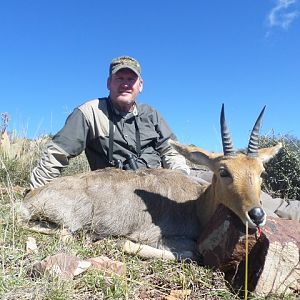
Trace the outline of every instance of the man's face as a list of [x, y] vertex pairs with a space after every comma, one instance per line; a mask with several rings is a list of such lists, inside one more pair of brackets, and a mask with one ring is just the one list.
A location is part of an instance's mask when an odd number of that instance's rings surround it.
[[137, 96], [142, 90], [143, 86], [143, 82], [136, 73], [129, 69], [122, 69], [117, 72], [109, 77], [107, 81], [107, 86], [110, 93], [110, 98], [114, 106], [119, 110], [125, 112], [129, 112], [132, 108]]

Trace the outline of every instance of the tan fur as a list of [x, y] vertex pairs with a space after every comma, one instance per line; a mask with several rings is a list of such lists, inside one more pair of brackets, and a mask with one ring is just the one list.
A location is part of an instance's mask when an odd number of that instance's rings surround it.
[[[187, 146], [181, 145], [174, 141], [170, 141], [174, 148], [188, 159], [194, 163], [208, 166], [214, 172], [212, 183], [201, 197], [201, 201], [204, 202], [203, 209], [199, 214], [200, 219], [206, 224], [220, 203], [229, 208], [238, 215], [244, 224], [249, 223], [249, 226], [255, 228], [256, 226], [249, 217], [248, 212], [254, 207], [262, 208], [261, 198], [260, 200], [262, 178], [260, 177], [264, 171], [263, 163], [272, 158], [282, 147], [281, 143], [273, 147], [260, 149], [257, 157], [250, 157], [243, 153], [239, 153], [235, 156], [224, 156], [220, 153], [212, 153], [194, 146]], [[220, 172], [225, 169], [230, 175], [230, 177], [221, 177]], [[260, 225], [263, 226], [266, 220]]]

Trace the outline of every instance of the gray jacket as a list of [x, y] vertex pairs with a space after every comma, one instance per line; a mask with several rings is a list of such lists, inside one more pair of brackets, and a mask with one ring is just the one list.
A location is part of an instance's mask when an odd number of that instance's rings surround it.
[[[94, 170], [111, 166], [108, 158], [109, 148], [109, 115], [107, 106], [108, 102], [108, 98], [103, 98], [99, 99], [95, 99], [85, 103], [77, 108], [69, 115], [63, 128], [53, 137], [52, 141], [48, 144], [40, 161], [32, 173], [30, 185], [31, 189], [33, 189], [44, 185], [60, 175], [62, 169], [66, 167], [70, 158], [74, 157], [85, 151], [91, 169]], [[133, 111], [124, 115], [113, 108], [112, 112], [114, 121], [113, 154], [113, 159], [123, 162], [131, 155], [136, 159], [139, 168], [156, 168], [161, 167], [175, 169], [179, 169], [188, 174], [189, 174], [189, 168], [186, 164], [185, 158], [178, 153], [169, 145], [168, 140], [176, 138], [160, 114], [150, 106], [145, 104], [136, 104]], [[136, 125], [139, 131], [141, 151], [139, 157], [137, 152], [136, 135]]]

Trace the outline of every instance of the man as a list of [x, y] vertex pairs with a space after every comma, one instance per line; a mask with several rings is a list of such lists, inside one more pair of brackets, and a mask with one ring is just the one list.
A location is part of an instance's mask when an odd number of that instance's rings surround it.
[[185, 159], [168, 144], [168, 140], [175, 137], [160, 113], [148, 105], [137, 103], [137, 98], [143, 89], [143, 81], [139, 62], [130, 56], [122, 56], [112, 60], [109, 70], [109, 76], [107, 82], [107, 86], [110, 96], [89, 101], [78, 107], [69, 115], [63, 128], [56, 134], [48, 145], [40, 161], [31, 174], [30, 188], [34, 189], [44, 185], [60, 175], [62, 169], [68, 165], [69, 159], [76, 156], [85, 151], [91, 170], [94, 170], [111, 166], [127, 169], [146, 168], [156, 168], [160, 167], [174, 169], [178, 169], [189, 175], [190, 171]]

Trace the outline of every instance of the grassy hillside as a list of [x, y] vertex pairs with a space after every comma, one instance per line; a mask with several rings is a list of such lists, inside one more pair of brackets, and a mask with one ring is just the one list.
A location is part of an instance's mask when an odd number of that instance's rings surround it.
[[[84, 232], [77, 235], [74, 239], [67, 241], [63, 240], [59, 235], [49, 236], [31, 232], [19, 227], [17, 223], [15, 204], [22, 199], [22, 194], [28, 186], [30, 173], [41, 153], [47, 138], [37, 141], [15, 140], [15, 144], [21, 143], [22, 147], [9, 148], [13, 154], [9, 155], [4, 151], [0, 152], [0, 268], [0, 299], [45, 299], [49, 300], [88, 299], [174, 299], [169, 296], [171, 291], [178, 290], [188, 291], [188, 294], [180, 299], [239, 299], [226, 285], [222, 273], [199, 266], [192, 262], [168, 262], [161, 260], [142, 260], [136, 257], [125, 254], [119, 250], [117, 239], [109, 238], [93, 244]], [[33, 277], [32, 270], [34, 263], [48, 256], [57, 254], [61, 252], [68, 253], [76, 255], [83, 259], [95, 256], [105, 255], [110, 258], [124, 263], [126, 267], [126, 275], [108, 275], [98, 270], [85, 273], [76, 277], [72, 280], [64, 281], [54, 277], [44, 276], [37, 278]], [[299, 174], [299, 141], [293, 139], [290, 145], [296, 148], [290, 151], [290, 146], [285, 140], [285, 146], [280, 158], [272, 161], [268, 168], [270, 179], [265, 184], [265, 188], [274, 195], [299, 196], [299, 178], [295, 174]], [[64, 171], [63, 175], [72, 174], [88, 170], [86, 158], [82, 155], [71, 161], [70, 166]], [[39, 251], [30, 253], [26, 249], [26, 242], [29, 236], [35, 238]], [[267, 137], [261, 140], [262, 145], [275, 143], [276, 139]], [[282, 170], [282, 162], [287, 171], [283, 175], [279, 175]], [[292, 175], [292, 179], [287, 183], [285, 178]], [[293, 297], [287, 297], [284, 299], [297, 299], [297, 294]], [[288, 194], [286, 186], [282, 182], [283, 178], [288, 187]], [[288, 162], [292, 158], [291, 164]]]

